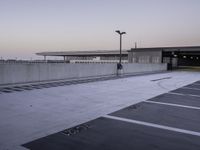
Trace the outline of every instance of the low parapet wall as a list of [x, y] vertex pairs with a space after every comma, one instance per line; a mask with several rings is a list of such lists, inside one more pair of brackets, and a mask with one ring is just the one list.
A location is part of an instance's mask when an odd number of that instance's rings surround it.
[[[72, 79], [76, 79], [88, 77], [109, 76], [113, 75], [117, 75], [117, 65], [115, 64], [91, 64], [68, 64], [64, 63], [60, 64], [50, 63], [40, 63], [38, 64], [0, 64], [0, 85], [13, 84], [19, 83], [36, 82], [48, 81], [53, 80]], [[162, 71], [167, 69], [167, 68], [166, 64], [123, 64], [123, 68], [122, 73], [127, 74], [145, 72]]]

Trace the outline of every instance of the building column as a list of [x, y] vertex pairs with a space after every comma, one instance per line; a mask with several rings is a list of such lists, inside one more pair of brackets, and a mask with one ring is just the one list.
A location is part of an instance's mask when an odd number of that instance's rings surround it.
[[46, 61], [46, 55], [44, 55], [44, 61]]

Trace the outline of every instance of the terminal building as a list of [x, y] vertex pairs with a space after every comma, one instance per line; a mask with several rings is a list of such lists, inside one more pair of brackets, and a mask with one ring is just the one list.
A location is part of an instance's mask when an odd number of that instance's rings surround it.
[[[36, 53], [36, 55], [38, 55], [43, 56], [46, 61], [47, 58], [45, 57], [50, 56], [63, 57], [63, 59], [65, 62], [74, 63], [110, 63], [115, 63], [119, 61], [120, 53], [119, 55], [119, 50], [97, 50], [93, 51], [72, 51], [54, 52], [46, 52]], [[122, 57], [122, 62], [127, 63], [128, 61], [128, 52], [127, 50], [123, 50], [121, 55]]]
[[184, 66], [200, 66], [200, 46], [187, 46], [183, 47], [163, 47], [145, 48], [133, 48], [130, 50], [128, 50], [128, 62], [131, 63], [167, 63], [173, 66], [173, 67]]
[[[184, 66], [200, 66], [200, 46], [182, 46], [180, 47], [162, 47], [140, 48], [132, 48], [129, 50], [123, 50], [122, 53], [122, 63], [167, 63], [173, 67]], [[54, 52], [45, 52], [37, 53], [37, 55], [44, 56], [45, 61], [47, 56], [54, 56], [63, 57], [64, 62], [75, 63], [115, 63], [119, 62], [119, 56], [120, 58], [119, 50], [97, 50], [93, 51], [76, 51]]]

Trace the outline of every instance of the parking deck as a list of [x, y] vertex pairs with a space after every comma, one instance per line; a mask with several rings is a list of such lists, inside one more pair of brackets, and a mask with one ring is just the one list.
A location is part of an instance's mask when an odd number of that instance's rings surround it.
[[200, 146], [200, 95], [200, 81], [198, 81], [193, 83], [160, 95], [142, 102], [135, 104], [99, 118], [74, 127], [36, 140], [22, 145], [33, 150], [43, 150], [45, 149], [52, 150], [56, 149], [63, 150], [71, 149], [76, 150], [82, 149], [83, 150], [119, 150], [123, 149], [130, 150], [137, 149], [144, 150], [148, 149], [149, 150], [175, 150], [179, 149], [184, 150], [198, 150]]

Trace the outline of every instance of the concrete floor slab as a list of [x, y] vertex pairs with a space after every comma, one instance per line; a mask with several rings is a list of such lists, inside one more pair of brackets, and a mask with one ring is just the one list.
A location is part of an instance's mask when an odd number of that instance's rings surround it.
[[[157, 74], [137, 76], [126, 78], [81, 84], [56, 87], [9, 93], [4, 93], [0, 94], [0, 149], [13, 150], [15, 146], [18, 147], [23, 144], [60, 131], [97, 118], [134, 104], [181, 87], [200, 80], [200, 76], [199, 72], [189, 72], [179, 71], [177, 72], [172, 72]], [[169, 78], [164, 80], [156, 80], [162, 78]]]

